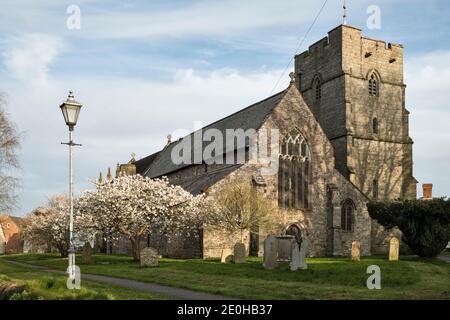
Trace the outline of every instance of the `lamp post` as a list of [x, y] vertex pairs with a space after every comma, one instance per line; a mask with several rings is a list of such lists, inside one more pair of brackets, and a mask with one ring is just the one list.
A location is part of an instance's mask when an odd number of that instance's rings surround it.
[[82, 146], [73, 142], [73, 131], [78, 119], [79, 113], [82, 105], [74, 99], [73, 91], [70, 91], [67, 99], [60, 106], [62, 112], [67, 126], [69, 127], [69, 142], [63, 144], [69, 145], [69, 187], [70, 209], [69, 236], [69, 248], [68, 252], [69, 264], [69, 279], [75, 279], [75, 249], [73, 241], [73, 146]]

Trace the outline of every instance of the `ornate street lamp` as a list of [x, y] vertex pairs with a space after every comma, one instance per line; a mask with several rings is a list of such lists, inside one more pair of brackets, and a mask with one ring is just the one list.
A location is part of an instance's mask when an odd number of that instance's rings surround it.
[[62, 103], [60, 107], [61, 109], [66, 123], [69, 128], [69, 143], [61, 143], [69, 146], [69, 187], [70, 209], [69, 236], [69, 248], [68, 252], [69, 258], [69, 277], [68, 281], [71, 281], [75, 279], [75, 249], [73, 241], [73, 146], [82, 146], [73, 142], [73, 130], [77, 122], [80, 110], [82, 105], [74, 99], [73, 91], [70, 91], [68, 97], [64, 103]]

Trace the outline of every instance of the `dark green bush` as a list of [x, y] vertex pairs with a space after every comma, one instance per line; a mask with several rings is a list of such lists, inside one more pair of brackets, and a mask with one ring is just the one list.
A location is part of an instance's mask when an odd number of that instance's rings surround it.
[[407, 244], [414, 253], [422, 257], [434, 257], [443, 251], [450, 239], [450, 199], [439, 198], [430, 200], [409, 200], [389, 202], [369, 202], [368, 207], [370, 216], [386, 228], [398, 227], [403, 234], [402, 240]]

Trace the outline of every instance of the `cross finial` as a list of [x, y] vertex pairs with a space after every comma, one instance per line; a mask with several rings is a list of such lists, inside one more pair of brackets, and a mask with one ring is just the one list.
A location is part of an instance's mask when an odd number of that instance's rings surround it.
[[291, 79], [290, 83], [293, 84], [295, 81], [295, 73], [294, 72], [290, 72], [289, 75], [290, 79]]
[[130, 163], [132, 163], [136, 162], [136, 158], [135, 160], [136, 155], [133, 151], [131, 154], [131, 158]]
[[344, 12], [343, 17], [343, 25], [347, 25], [347, 20], [346, 9], [347, 9], [346, 2], [348, 1], [344, 0], [343, 8]]

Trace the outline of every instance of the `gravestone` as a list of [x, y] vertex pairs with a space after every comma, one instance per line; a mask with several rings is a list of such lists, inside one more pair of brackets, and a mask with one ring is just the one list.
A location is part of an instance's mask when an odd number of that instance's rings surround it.
[[399, 240], [395, 237], [394, 237], [390, 239], [389, 246], [389, 261], [398, 261], [399, 257]]
[[158, 266], [158, 255], [156, 250], [152, 248], [147, 247], [147, 248], [142, 249], [140, 253], [140, 263], [141, 267], [153, 267]]
[[293, 271], [297, 271], [301, 264], [301, 256], [299, 247], [297, 242], [294, 242], [292, 248], [291, 259], [290, 266], [290, 270]]
[[93, 250], [89, 242], [86, 242], [83, 247], [82, 252], [82, 258], [83, 264], [92, 264], [92, 258]]
[[277, 251], [278, 249], [278, 261], [290, 261], [291, 259], [292, 247], [294, 242], [296, 242], [295, 237], [291, 235], [283, 235], [277, 237], [278, 246]]
[[240, 263], [244, 263], [246, 262], [245, 251], [245, 245], [242, 243], [236, 243], [234, 247], [234, 257], [233, 259], [234, 263], [238, 264]]
[[222, 249], [221, 259], [221, 263], [229, 263], [233, 261], [233, 250], [229, 248], [226, 248]]
[[276, 267], [277, 267], [278, 249], [277, 238], [273, 235], [268, 235], [264, 241], [264, 258], [263, 267], [266, 269], [272, 269]]
[[351, 255], [351, 259], [354, 261], [360, 261], [360, 242], [358, 241], [354, 241], [352, 242]]
[[307, 265], [306, 258], [308, 247], [308, 239], [306, 238], [302, 240], [300, 247], [300, 262], [299, 267], [300, 269], [305, 270], [307, 269]]

